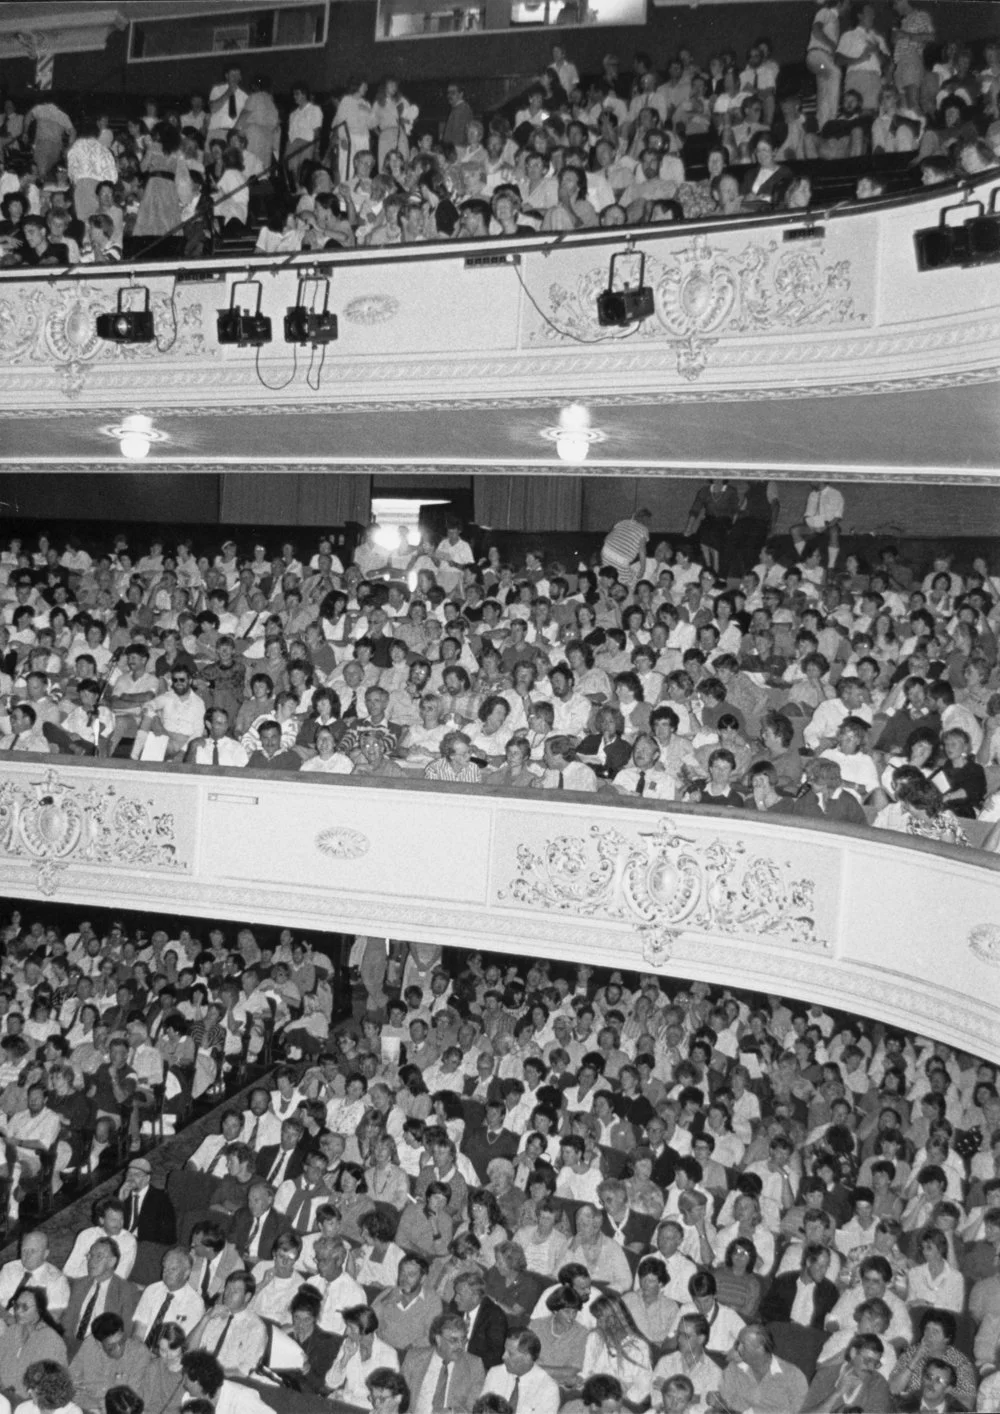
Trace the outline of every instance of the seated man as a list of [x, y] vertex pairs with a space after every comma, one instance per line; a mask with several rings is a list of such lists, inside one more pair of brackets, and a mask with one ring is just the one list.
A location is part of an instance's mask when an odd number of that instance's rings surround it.
[[411, 1392], [411, 1398], [416, 1409], [470, 1409], [482, 1389], [486, 1374], [482, 1361], [465, 1350], [468, 1337], [464, 1316], [457, 1312], [441, 1312], [430, 1325], [428, 1345], [411, 1347], [403, 1362], [402, 1373]]
[[141, 759], [150, 737], [167, 738], [155, 751], [152, 759], [177, 759], [183, 757], [191, 741], [202, 733], [205, 715], [205, 703], [192, 689], [192, 673], [188, 668], [175, 665], [170, 676], [170, 689], [157, 695], [145, 707], [139, 729], [131, 752], [132, 759]]
[[110, 1389], [116, 1386], [140, 1387], [151, 1359], [150, 1353], [139, 1339], [126, 1335], [122, 1317], [112, 1312], [105, 1312], [94, 1320], [89, 1332], [69, 1366], [75, 1389], [75, 1399], [85, 1414], [105, 1414], [105, 1397]]
[[410, 1254], [400, 1264], [396, 1285], [380, 1293], [371, 1305], [378, 1318], [380, 1338], [399, 1352], [405, 1352], [413, 1346], [424, 1345], [429, 1341], [431, 1324], [442, 1309], [441, 1299], [425, 1286], [428, 1269], [428, 1262], [420, 1255]]
[[226, 1280], [221, 1303], [206, 1314], [192, 1334], [190, 1341], [192, 1349], [205, 1351], [215, 1356], [227, 1375], [248, 1377], [254, 1372], [265, 1354], [267, 1346], [267, 1328], [263, 1320], [247, 1308], [256, 1291], [256, 1281], [249, 1272], [233, 1272]]
[[537, 1414], [557, 1414], [560, 1404], [559, 1385], [537, 1364], [541, 1351], [541, 1343], [537, 1334], [528, 1328], [509, 1335], [505, 1344], [503, 1361], [488, 1372], [483, 1387], [483, 1394], [498, 1394], [506, 1399], [511, 1407]]

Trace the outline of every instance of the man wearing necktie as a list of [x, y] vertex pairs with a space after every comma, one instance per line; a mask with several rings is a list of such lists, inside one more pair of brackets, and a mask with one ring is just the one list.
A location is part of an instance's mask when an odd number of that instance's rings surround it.
[[134, 1314], [134, 1331], [152, 1353], [157, 1353], [160, 1334], [166, 1321], [180, 1326], [186, 1334], [192, 1331], [204, 1315], [205, 1305], [199, 1294], [189, 1283], [193, 1265], [190, 1253], [182, 1248], [174, 1248], [167, 1252], [163, 1260], [162, 1279], [147, 1287], [140, 1298]]
[[535, 1331], [525, 1329], [508, 1336], [502, 1362], [487, 1373], [482, 1393], [496, 1393], [505, 1397], [516, 1414], [558, 1414], [560, 1403], [559, 1385], [537, 1364], [541, 1351], [541, 1342]]
[[429, 1331], [429, 1346], [414, 1346], [405, 1357], [402, 1372], [411, 1391], [411, 1414], [435, 1414], [470, 1409], [481, 1391], [485, 1378], [485, 1369], [478, 1357], [469, 1355], [465, 1349], [467, 1336], [464, 1319], [458, 1312], [443, 1312], [432, 1321]]
[[64, 1319], [67, 1341], [70, 1348], [76, 1350], [92, 1332], [94, 1323], [102, 1314], [111, 1313], [120, 1318], [125, 1335], [130, 1335], [138, 1294], [132, 1285], [114, 1274], [121, 1254], [117, 1244], [112, 1238], [100, 1238], [91, 1245], [87, 1255], [87, 1276], [73, 1283], [73, 1289]]
[[234, 1217], [229, 1238], [247, 1264], [270, 1260], [275, 1241], [286, 1225], [282, 1216], [272, 1210], [276, 1191], [266, 1180], [258, 1179], [253, 1182], [247, 1194], [247, 1206], [239, 1211]]
[[208, 1313], [192, 1335], [190, 1346], [213, 1354], [228, 1375], [250, 1376], [263, 1359], [267, 1345], [267, 1329], [261, 1318], [247, 1308], [256, 1290], [256, 1282], [249, 1272], [234, 1272], [227, 1279], [221, 1303]]
[[242, 767], [246, 765], [249, 758], [244, 746], [230, 736], [230, 720], [225, 708], [213, 707], [204, 716], [206, 735], [191, 740], [184, 756], [184, 764]]
[[209, 94], [210, 130], [207, 136], [206, 144], [218, 137], [225, 141], [233, 128], [246, 102], [248, 95], [241, 87], [242, 72], [238, 66], [232, 66], [225, 71], [225, 81], [213, 87]]

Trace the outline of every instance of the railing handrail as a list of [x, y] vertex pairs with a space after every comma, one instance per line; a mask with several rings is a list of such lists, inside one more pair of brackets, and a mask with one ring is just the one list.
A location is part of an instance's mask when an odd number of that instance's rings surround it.
[[15, 753], [7, 758], [7, 765], [31, 765], [38, 771], [47, 766], [102, 772], [226, 779], [236, 782], [258, 781], [351, 790], [374, 788], [381, 791], [426, 794], [451, 794], [536, 803], [570, 802], [593, 808], [617, 810], [641, 809], [652, 814], [677, 815], [697, 819], [713, 818], [731, 823], [748, 820], [794, 833], [801, 829], [827, 838], [833, 836], [947, 858], [1000, 874], [1000, 855], [971, 846], [954, 845], [848, 823], [743, 810], [708, 803], [694, 804], [682, 801], [656, 801], [604, 792], [592, 793], [564, 790], [555, 798], [550, 791], [542, 794], [511, 787], [405, 778], [289, 772], [195, 764], [147, 762], [118, 758], [98, 758], [58, 754]]
[[960, 194], [968, 201], [977, 188], [1000, 185], [1000, 166], [992, 171], [912, 192], [853, 203], [836, 203], [825, 209], [742, 214], [723, 218], [705, 218], [653, 226], [633, 226], [501, 239], [449, 241], [265, 255], [253, 253], [215, 257], [42, 267], [15, 266], [0, 268], [0, 282], [57, 284], [81, 281], [134, 279], [185, 274], [194, 283], [199, 272], [207, 279], [212, 273], [258, 273], [276, 275], [285, 271], [348, 268], [358, 266], [441, 261], [461, 257], [548, 254], [561, 247], [618, 247], [670, 240], [684, 242], [693, 237], [780, 227], [807, 227], [921, 205], [934, 207], [935, 217], [942, 204]]

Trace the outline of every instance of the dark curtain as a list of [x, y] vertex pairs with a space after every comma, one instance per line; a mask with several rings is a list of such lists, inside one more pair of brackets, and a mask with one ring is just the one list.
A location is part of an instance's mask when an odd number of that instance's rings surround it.
[[225, 524], [252, 524], [326, 527], [343, 525], [350, 521], [368, 524], [371, 505], [371, 479], [369, 475], [344, 472], [332, 468], [323, 472], [243, 472], [225, 473], [222, 477], [221, 508], [220, 520]]
[[533, 476], [479, 475], [473, 477], [474, 495], [474, 518], [477, 524], [499, 530], [516, 530], [534, 532], [577, 531], [582, 526], [583, 479], [573, 474]]

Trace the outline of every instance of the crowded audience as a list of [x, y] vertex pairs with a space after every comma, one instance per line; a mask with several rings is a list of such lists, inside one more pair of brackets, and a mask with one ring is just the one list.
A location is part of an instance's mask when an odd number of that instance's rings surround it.
[[239, 1044], [249, 1018], [274, 1020], [274, 1066], [219, 1112], [199, 1145], [156, 1186], [144, 1155], [124, 1152], [115, 1185], [57, 1266], [45, 1228], [24, 1226], [17, 1254], [0, 1271], [7, 1327], [0, 1337], [0, 1386], [11, 1403], [91, 1414], [308, 1408], [464, 1414], [625, 1414], [638, 1411], [1000, 1410], [1000, 1106], [996, 1066], [942, 1044], [813, 1003], [666, 978], [527, 960], [519, 966], [471, 952], [359, 936], [350, 951], [354, 1018], [316, 1035], [302, 1027], [311, 1001], [328, 1010], [332, 938], [308, 947], [291, 933], [176, 922], [151, 932], [59, 913], [61, 924], [13, 913], [3, 930], [4, 1114], [9, 1141], [36, 1093], [65, 1135], [70, 1096], [84, 1105], [83, 1131], [119, 1118], [123, 1093], [137, 1105], [155, 1056], [168, 1073], [178, 1067], [178, 1036], [202, 1048], [220, 1031]]
[[780, 55], [763, 35], [748, 51], [634, 53], [629, 71], [609, 53], [599, 73], [580, 75], [562, 39], [515, 99], [493, 112], [475, 112], [460, 81], [444, 84], [440, 118], [427, 119], [395, 75], [374, 83], [356, 74], [337, 95], [317, 96], [300, 84], [278, 105], [266, 74], [249, 78], [232, 62], [209, 92], [143, 102], [143, 113], [65, 112], [55, 101], [7, 100], [0, 123], [0, 265], [58, 265], [119, 260], [127, 237], [133, 253], [170, 255], [163, 238], [175, 238], [188, 256], [207, 252], [217, 238], [244, 238], [265, 254], [446, 240], [499, 238], [810, 208], [816, 174], [845, 158], [861, 162], [852, 196], [863, 202], [909, 186], [930, 185], [1000, 167], [1000, 39], [973, 44], [938, 38], [931, 15], [908, 0], [892, 0], [891, 7], [819, 0], [803, 53]]
[[415, 546], [372, 525], [345, 566], [323, 534], [302, 544], [236, 546], [196, 557], [189, 543], [132, 546], [124, 533], [91, 553], [77, 541], [12, 540], [0, 557], [0, 750], [333, 776], [384, 777], [536, 790], [561, 789], [866, 825], [949, 844], [1000, 845], [1000, 671], [997, 664], [1000, 576], [982, 557], [957, 567], [945, 552], [928, 564], [910, 564], [894, 544], [877, 545], [870, 559], [841, 551], [844, 495], [828, 483], [812, 488], [789, 541], [770, 538], [765, 486], [714, 482], [697, 490], [683, 538], [650, 537], [651, 515], [643, 509], [617, 523], [587, 560], [563, 564], [537, 545], [510, 563], [488, 542], [478, 560], [459, 523]]

